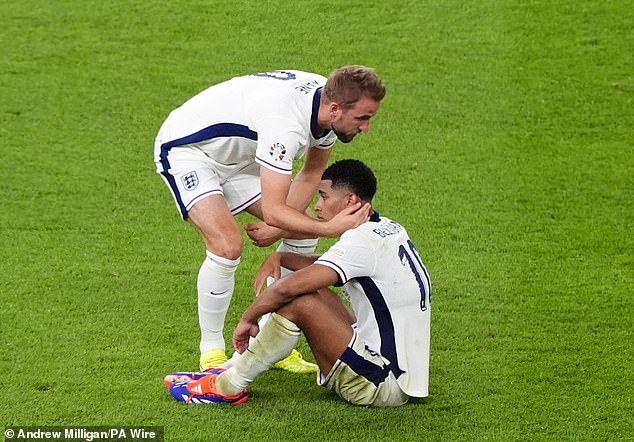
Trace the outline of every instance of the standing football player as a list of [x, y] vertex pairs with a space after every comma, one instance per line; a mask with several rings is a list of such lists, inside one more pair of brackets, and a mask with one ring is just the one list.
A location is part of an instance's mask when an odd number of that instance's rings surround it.
[[[266, 222], [248, 228], [249, 235], [257, 246], [267, 246], [282, 238], [280, 249], [312, 254], [316, 245], [316, 237], [337, 237], [343, 232], [364, 222], [369, 215], [369, 205], [355, 204], [327, 222], [321, 222], [304, 214], [316, 190], [336, 139], [349, 143], [359, 132], [368, 132], [371, 119], [377, 112], [385, 93], [384, 85], [373, 69], [362, 66], [346, 66], [333, 71], [327, 79], [321, 75], [293, 70], [266, 72], [237, 77], [206, 89], [170, 113], [157, 135], [154, 155], [157, 168], [171, 192], [181, 216], [197, 229], [206, 247], [206, 255], [199, 271], [197, 282], [199, 323], [201, 331], [200, 350], [200, 369], [220, 366], [227, 360], [223, 335], [224, 321], [234, 289], [234, 277], [243, 248], [241, 231], [233, 216], [245, 210]], [[285, 368], [301, 372], [307, 364], [295, 351]], [[295, 178], [291, 179], [293, 161], [305, 155], [304, 165]]]

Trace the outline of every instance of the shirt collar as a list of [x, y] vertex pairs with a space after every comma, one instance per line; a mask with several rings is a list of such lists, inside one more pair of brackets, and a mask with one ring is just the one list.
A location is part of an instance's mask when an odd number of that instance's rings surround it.
[[314, 138], [317, 139], [324, 137], [330, 130], [323, 130], [319, 127], [318, 122], [318, 115], [320, 104], [321, 99], [322, 87], [319, 87], [315, 92], [313, 99], [312, 105], [311, 124], [311, 133]]

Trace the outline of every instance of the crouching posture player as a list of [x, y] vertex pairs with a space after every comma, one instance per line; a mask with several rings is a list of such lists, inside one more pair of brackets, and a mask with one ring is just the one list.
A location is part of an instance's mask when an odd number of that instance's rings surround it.
[[[233, 346], [242, 355], [230, 369], [215, 369], [202, 373], [173, 373], [164, 379], [174, 399], [190, 404], [217, 403], [242, 403], [248, 399], [247, 387], [262, 373], [291, 352], [303, 331], [319, 367], [318, 383], [335, 391], [341, 398], [355, 405], [394, 406], [405, 404], [410, 397], [426, 397], [428, 393], [430, 335], [431, 286], [428, 273], [405, 229], [399, 224], [374, 212], [368, 221], [343, 233], [339, 241], [320, 257], [277, 252], [267, 258], [256, 276], [255, 286], [257, 297], [244, 313], [233, 334]], [[319, 199], [314, 209], [322, 220], [327, 221], [342, 210], [359, 202], [371, 202], [376, 190], [376, 179], [372, 171], [358, 160], [341, 160], [324, 170], [319, 188]], [[279, 278], [281, 266], [295, 271], [261, 291], [267, 276]], [[352, 307], [352, 313], [338, 295], [329, 289], [330, 285], [341, 286]], [[273, 311], [268, 322], [259, 330], [258, 317]]]
[[[202, 237], [206, 251], [197, 279], [198, 317], [201, 332], [199, 365], [202, 370], [220, 366], [227, 361], [223, 331], [225, 319], [234, 291], [235, 275], [243, 248], [242, 232], [234, 216], [245, 210], [266, 222], [245, 227], [256, 246], [267, 246], [282, 238], [280, 250], [313, 253], [318, 237], [339, 237], [344, 231], [365, 222], [370, 207], [352, 208], [326, 223], [320, 223], [304, 214], [316, 191], [336, 139], [348, 144], [360, 133], [367, 132], [385, 94], [383, 82], [372, 68], [354, 65], [335, 69], [327, 79], [321, 75], [293, 70], [266, 72], [237, 77], [210, 87], [171, 112], [159, 131], [155, 143], [154, 159], [158, 170], [170, 190], [182, 217], [193, 225]], [[316, 367], [307, 363], [295, 352], [277, 367], [294, 372], [316, 371]], [[305, 161], [295, 177], [291, 179], [294, 164], [303, 156]]]

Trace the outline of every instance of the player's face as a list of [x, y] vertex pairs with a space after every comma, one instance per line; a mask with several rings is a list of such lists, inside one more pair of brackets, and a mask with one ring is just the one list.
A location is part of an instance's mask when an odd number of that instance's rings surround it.
[[331, 128], [335, 133], [339, 140], [345, 143], [350, 142], [358, 133], [362, 132], [366, 133], [369, 131], [370, 119], [377, 113], [380, 103], [373, 99], [368, 97], [363, 97], [351, 107], [345, 109], [335, 103], [333, 108], [331, 108], [332, 115]]
[[356, 195], [344, 189], [332, 189], [332, 180], [322, 180], [318, 189], [319, 197], [315, 205], [314, 209], [317, 214], [318, 218], [328, 222], [331, 219], [341, 211], [350, 205], [356, 203], [358, 199]]

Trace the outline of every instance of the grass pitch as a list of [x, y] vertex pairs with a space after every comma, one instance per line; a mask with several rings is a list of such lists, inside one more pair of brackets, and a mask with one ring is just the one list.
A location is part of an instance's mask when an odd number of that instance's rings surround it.
[[[631, 344], [634, 333], [634, 113], [634, 11], [625, 1], [379, 2], [158, 2], [30, 1], [1, 3], [0, 110], [1, 259], [0, 300], [0, 425], [163, 425], [167, 440], [631, 440], [634, 417]], [[376, 208], [406, 225], [431, 274], [434, 287], [430, 397], [398, 409], [381, 410], [352, 407], [314, 384], [313, 378], [271, 371], [253, 384], [251, 401], [240, 407], [186, 407], [171, 401], [160, 382], [164, 373], [197, 366], [197, 335], [195, 278], [204, 251], [193, 230], [180, 221], [166, 188], [152, 167], [153, 137], [169, 111], [211, 84], [236, 75], [281, 68], [294, 68], [324, 73], [349, 62], [375, 66], [388, 85], [388, 94], [369, 134], [335, 150], [334, 159], [356, 157], [368, 163], [380, 178]], [[268, 251], [245, 247], [226, 334], [251, 299], [251, 276]]]

